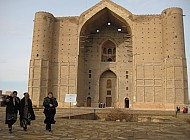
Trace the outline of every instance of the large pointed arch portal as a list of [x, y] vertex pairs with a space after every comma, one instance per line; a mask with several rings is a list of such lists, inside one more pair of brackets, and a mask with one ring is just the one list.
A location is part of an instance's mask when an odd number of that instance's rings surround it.
[[[87, 99], [90, 95], [91, 99], [91, 107], [98, 107], [99, 102], [105, 103], [107, 107], [112, 107], [116, 105], [116, 86], [117, 88], [116, 74], [109, 70], [102, 73], [101, 72], [112, 67], [117, 67], [116, 65], [118, 60], [117, 51], [118, 46], [126, 46], [128, 42], [125, 42], [127, 36], [127, 40], [131, 35], [131, 30], [127, 21], [120, 16], [115, 13], [115, 9], [109, 9], [107, 6], [96, 13], [91, 15], [92, 14], [88, 14], [94, 10], [88, 11], [80, 16], [80, 21], [79, 23], [81, 27], [79, 31], [79, 48], [78, 63], [77, 86], [77, 102], [78, 106], [89, 106], [89, 99]], [[111, 83], [111, 88], [106, 87], [105, 83]], [[90, 18], [87, 21], [86, 18]]]

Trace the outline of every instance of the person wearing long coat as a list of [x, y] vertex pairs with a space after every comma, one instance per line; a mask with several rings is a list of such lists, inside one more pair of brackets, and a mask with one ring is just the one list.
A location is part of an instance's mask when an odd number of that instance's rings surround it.
[[43, 105], [45, 108], [44, 107], [44, 111], [43, 113], [45, 114], [45, 118], [44, 122], [46, 125], [46, 131], [47, 129], [50, 133], [51, 129], [51, 124], [55, 124], [56, 120], [55, 122], [54, 117], [56, 113], [56, 108], [58, 105], [56, 98], [53, 97], [53, 93], [51, 92], [49, 92], [47, 97], [44, 98]]
[[20, 100], [17, 96], [17, 91], [13, 91], [13, 93], [9, 96], [7, 97], [5, 101], [6, 109], [6, 117], [5, 124], [8, 124], [9, 132], [12, 133], [12, 125], [16, 122], [17, 118], [18, 110], [20, 113], [19, 109], [20, 111]]
[[28, 93], [24, 93], [24, 97], [21, 99], [20, 108], [20, 126], [23, 127], [23, 128], [26, 132], [27, 128], [28, 127], [26, 126], [31, 124], [31, 120], [35, 120], [35, 115], [33, 110], [31, 98], [30, 100], [29, 95]]

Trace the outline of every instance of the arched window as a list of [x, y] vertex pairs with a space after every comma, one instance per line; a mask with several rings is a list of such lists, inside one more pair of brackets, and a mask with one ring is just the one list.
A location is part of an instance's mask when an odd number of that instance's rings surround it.
[[88, 97], [87, 100], [87, 107], [91, 107], [91, 97]]
[[108, 40], [104, 42], [102, 46], [102, 62], [115, 62], [116, 60], [116, 47], [114, 43], [112, 41]]
[[125, 98], [125, 108], [129, 108], [129, 98]]
[[112, 49], [108, 49], [108, 54], [112, 54]]
[[107, 82], [107, 88], [111, 88], [112, 86], [112, 84], [111, 79], [108, 79]]

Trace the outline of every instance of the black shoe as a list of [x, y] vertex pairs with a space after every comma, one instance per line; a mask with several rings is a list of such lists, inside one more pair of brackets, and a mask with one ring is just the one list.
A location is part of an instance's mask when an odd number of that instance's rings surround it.
[[50, 129], [47, 131], [51, 132], [53, 130]]
[[9, 128], [9, 133], [12, 133], [12, 128]]
[[25, 127], [22, 129], [25, 131], [27, 131], [27, 128]]

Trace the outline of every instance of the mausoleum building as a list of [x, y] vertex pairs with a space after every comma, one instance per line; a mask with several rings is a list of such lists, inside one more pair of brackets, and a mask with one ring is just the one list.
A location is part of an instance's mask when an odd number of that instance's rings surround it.
[[77, 94], [77, 107], [99, 107], [100, 102], [106, 105], [105, 107], [138, 109], [152, 109], [173, 110], [178, 105], [184, 105], [188, 103], [187, 65], [186, 62], [184, 38], [183, 17], [183, 13], [181, 8], [169, 8], [162, 11], [161, 14], [153, 15], [136, 15], [124, 8], [109, 0], [103, 0], [83, 13], [79, 16], [57, 17], [47, 12], [37, 12], [35, 15], [31, 58], [29, 72], [30, 70], [28, 88], [34, 105], [41, 106], [44, 98], [50, 90], [57, 99], [60, 107], [68, 107], [69, 103], [64, 102], [66, 94]]

